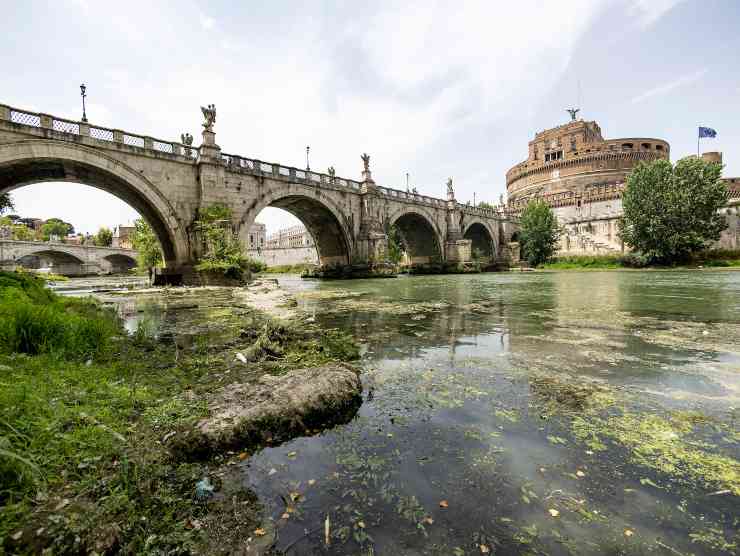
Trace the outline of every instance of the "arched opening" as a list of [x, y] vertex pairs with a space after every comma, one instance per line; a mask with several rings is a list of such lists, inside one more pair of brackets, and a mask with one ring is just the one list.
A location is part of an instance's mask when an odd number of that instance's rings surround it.
[[[81, 184], [99, 189], [116, 197], [128, 205], [149, 223], [160, 242], [166, 266], [174, 266], [188, 261], [188, 242], [183, 229], [166, 197], [140, 174], [127, 166], [89, 148], [50, 141], [34, 141], [0, 145], [0, 193], [11, 192], [27, 185], [51, 183], [55, 187], [64, 187], [65, 183]], [[86, 206], [83, 199], [68, 199], [91, 212], [96, 211], [96, 206]]]
[[442, 251], [438, 233], [427, 217], [415, 212], [406, 212], [390, 223], [390, 230], [395, 233], [404, 254], [401, 262], [411, 266], [423, 266], [442, 262]]
[[96, 265], [89, 264], [77, 257], [66, 252], [49, 249], [50, 250], [41, 250], [21, 256], [15, 259], [15, 266], [30, 270], [46, 273], [50, 273], [73, 277], [94, 274], [97, 270]]
[[250, 256], [261, 261], [269, 267], [295, 267], [320, 265], [322, 267], [336, 267], [349, 265], [351, 261], [351, 242], [347, 224], [343, 220], [338, 209], [327, 199], [319, 199], [306, 195], [289, 192], [282, 193], [277, 191], [247, 213], [242, 221], [240, 232], [240, 238]]
[[101, 262], [101, 270], [106, 273], [111, 274], [117, 274], [126, 273], [136, 267], [136, 260], [130, 256], [122, 254], [112, 254], [103, 258]]
[[482, 223], [474, 222], [466, 229], [463, 235], [464, 239], [472, 240], [471, 249], [472, 257], [474, 261], [479, 261], [483, 263], [488, 263], [493, 261], [495, 257], [495, 246], [494, 239], [487, 228]]

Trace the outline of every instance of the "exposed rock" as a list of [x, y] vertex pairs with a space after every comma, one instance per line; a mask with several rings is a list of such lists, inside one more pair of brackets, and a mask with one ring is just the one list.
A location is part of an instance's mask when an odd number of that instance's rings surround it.
[[214, 453], [232, 449], [251, 450], [267, 445], [274, 445], [308, 433], [313, 430], [349, 421], [355, 414], [361, 403], [362, 387], [358, 372], [349, 366], [339, 365], [328, 365], [321, 367], [294, 370], [282, 376], [263, 375], [257, 382], [231, 384], [216, 392], [209, 401], [210, 416], [200, 421], [191, 429], [180, 431], [169, 440], [169, 448], [176, 456], [190, 459], [206, 457]]

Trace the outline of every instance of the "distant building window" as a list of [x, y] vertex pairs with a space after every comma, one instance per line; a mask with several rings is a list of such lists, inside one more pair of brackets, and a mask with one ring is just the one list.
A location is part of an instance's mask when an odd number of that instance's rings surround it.
[[663, 150], [663, 146], [661, 145], [656, 145], [656, 150], [661, 151]]
[[633, 144], [631, 143], [623, 143], [622, 146], [623, 149], [629, 150], [633, 149]]
[[650, 150], [651, 147], [649, 143], [641, 143], [643, 144], [641, 146], [643, 150]]

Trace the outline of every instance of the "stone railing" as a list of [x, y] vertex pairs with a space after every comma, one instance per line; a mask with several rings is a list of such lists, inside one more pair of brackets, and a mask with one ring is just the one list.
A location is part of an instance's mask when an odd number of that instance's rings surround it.
[[229, 170], [237, 172], [244, 172], [249, 174], [300, 182], [310, 184], [332, 186], [360, 191], [361, 182], [354, 180], [342, 178], [312, 171], [263, 161], [230, 154], [221, 154], [221, 160]]
[[106, 143], [129, 146], [151, 153], [161, 153], [181, 156], [195, 160], [198, 156], [198, 148], [175, 142], [166, 141], [150, 137], [95, 125], [86, 122], [70, 120], [42, 113], [37, 113], [18, 109], [5, 105], [0, 105], [0, 120], [6, 120], [13, 124], [46, 130], [61, 135], [57, 138], [63, 139], [67, 136], [72, 135], [89, 138], [102, 143]]

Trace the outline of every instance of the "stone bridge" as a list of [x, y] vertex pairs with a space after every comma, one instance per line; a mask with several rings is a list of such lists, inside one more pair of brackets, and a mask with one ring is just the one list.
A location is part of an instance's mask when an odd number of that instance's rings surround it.
[[0, 268], [11, 269], [18, 267], [33, 269], [47, 268], [57, 274], [69, 276], [80, 276], [96, 274], [108, 274], [128, 271], [136, 265], [137, 252], [133, 250], [109, 247], [101, 247], [89, 245], [76, 245], [58, 242], [22, 241], [0, 239]]
[[364, 167], [361, 180], [341, 178], [332, 173], [320, 173], [223, 153], [215, 141], [215, 106], [202, 109], [206, 118], [200, 147], [192, 146], [192, 136], [183, 136], [184, 143], [163, 140], [45, 114], [26, 111], [0, 104], [0, 194], [28, 184], [43, 182], [76, 182], [100, 188], [127, 202], [151, 224], [161, 243], [168, 273], [181, 275], [185, 281], [193, 280], [192, 267], [203, 253], [204, 245], [194, 224], [200, 209], [219, 202], [232, 210], [232, 229], [246, 245], [249, 230], [259, 212], [269, 206], [285, 209], [302, 221], [314, 238], [322, 267], [371, 267], [386, 260], [388, 232], [395, 226], [413, 264], [423, 265], [435, 263], [459, 264], [469, 261], [473, 252], [491, 261], [503, 261], [507, 258], [506, 245], [511, 236], [513, 221], [502, 209], [475, 208], [456, 202], [450, 180], [445, 200], [376, 185], [372, 178], [368, 156], [363, 156]]

